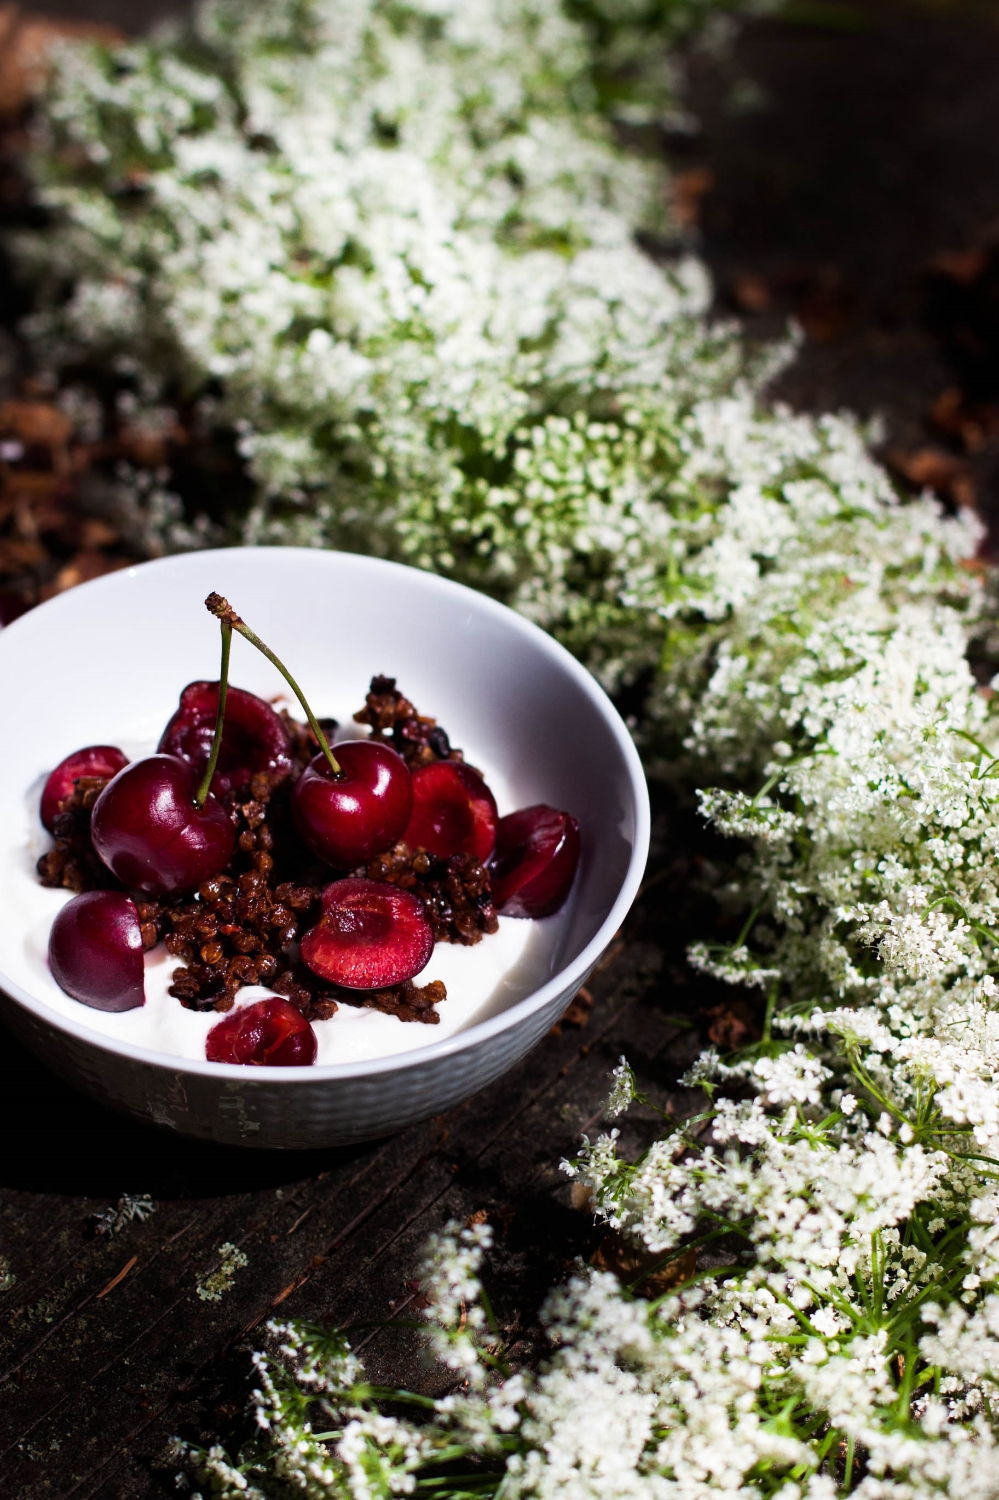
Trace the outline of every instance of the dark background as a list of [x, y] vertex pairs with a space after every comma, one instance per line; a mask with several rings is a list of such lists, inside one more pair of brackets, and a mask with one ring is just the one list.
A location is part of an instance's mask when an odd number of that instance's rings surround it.
[[[515, 1360], [539, 1348], [534, 1312], [546, 1288], [602, 1242], [587, 1214], [574, 1210], [558, 1160], [598, 1123], [610, 1068], [625, 1051], [654, 1097], [680, 1111], [689, 1103], [674, 1081], [709, 1036], [731, 1043], [755, 1018], [684, 970], [683, 945], [715, 920], [709, 896], [712, 851], [690, 816], [658, 795], [649, 886], [590, 987], [591, 996], [510, 1075], [451, 1114], [376, 1145], [312, 1154], [242, 1153], [179, 1140], [128, 1123], [69, 1090], [0, 1032], [0, 1496], [118, 1500], [177, 1493], [165, 1446], [170, 1435], [242, 1441], [251, 1350], [273, 1312], [348, 1325], [375, 1378], [443, 1390], [442, 1374], [422, 1364], [414, 1334], [402, 1326], [417, 1310], [416, 1266], [426, 1235], [451, 1217], [489, 1216], [498, 1240], [487, 1277]], [[947, 504], [977, 503], [988, 519], [999, 509], [999, 66], [999, 29], [994, 6], [871, 0], [849, 6], [816, 0], [791, 20], [754, 23], [743, 33], [734, 63], [692, 58], [690, 103], [703, 122], [699, 134], [665, 141], [688, 234], [716, 275], [720, 315], [740, 314], [754, 334], [771, 335], [794, 313], [806, 331], [802, 353], [777, 392], [795, 406], [884, 414], [884, 455], [903, 483], [933, 486]], [[63, 0], [24, 11], [106, 21], [134, 31], [173, 7], [134, 0]], [[94, 1217], [125, 1193], [153, 1195], [157, 1212], [110, 1235], [94, 1234]], [[195, 1292], [230, 1240], [249, 1258], [220, 1302], [202, 1302]], [[0, 398], [20, 394], [27, 372], [14, 337], [0, 345]], [[24, 302], [8, 284], [1, 299], [10, 335]], [[635, 1145], [648, 1127], [639, 1110], [625, 1141]]]

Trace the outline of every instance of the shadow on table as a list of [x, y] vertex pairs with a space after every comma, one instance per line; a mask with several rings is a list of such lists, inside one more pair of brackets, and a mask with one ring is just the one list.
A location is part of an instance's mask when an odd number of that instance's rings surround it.
[[281, 1151], [246, 1150], [188, 1139], [138, 1124], [92, 1101], [49, 1072], [6, 1030], [0, 1027], [0, 1141], [0, 1186], [36, 1192], [113, 1198], [125, 1192], [148, 1193], [157, 1198], [214, 1197], [300, 1181], [378, 1150], [379, 1143], [319, 1151]]

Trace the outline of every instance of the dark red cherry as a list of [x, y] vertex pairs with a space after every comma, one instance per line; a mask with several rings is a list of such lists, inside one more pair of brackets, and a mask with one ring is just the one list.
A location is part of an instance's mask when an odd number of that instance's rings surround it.
[[[225, 719], [219, 757], [210, 789], [220, 798], [233, 791], [246, 790], [256, 772], [267, 772], [278, 777], [285, 777], [291, 770], [290, 737], [283, 721], [268, 703], [249, 692], [228, 686]], [[164, 729], [158, 747], [160, 752], [177, 756], [192, 763], [200, 780], [207, 768], [217, 718], [219, 682], [198, 681], [190, 684], [183, 690], [178, 708]]]
[[422, 847], [437, 858], [449, 858], [456, 854], [467, 854], [484, 863], [493, 851], [497, 825], [497, 806], [492, 793], [479, 773], [464, 763], [456, 761], [444, 761], [421, 766], [413, 774], [414, 810], [403, 837], [411, 849]]
[[315, 756], [294, 786], [292, 797], [293, 815], [299, 834], [312, 851], [335, 867], [346, 868], [363, 862], [397, 842], [406, 827], [413, 805], [413, 779], [403, 759], [387, 745], [369, 739], [338, 743], [333, 749], [342, 774], [335, 776], [323, 754]]
[[61, 989], [75, 999], [95, 1009], [112, 1012], [121, 1012], [142, 1006], [145, 1002], [143, 949], [139, 917], [135, 904], [128, 896], [114, 892], [92, 891], [74, 897], [58, 912], [50, 931], [48, 955], [51, 972]]
[[126, 887], [157, 897], [186, 893], [221, 872], [233, 854], [236, 833], [225, 807], [209, 792], [203, 807], [196, 806], [199, 777], [192, 764], [175, 756], [157, 754], [127, 765], [103, 790], [94, 805], [91, 822], [92, 840], [100, 858]]
[[533, 805], [500, 819], [498, 826], [495, 851], [490, 866], [493, 901], [497, 911], [506, 916], [538, 918], [552, 914], [562, 906], [572, 885], [579, 859], [580, 846], [578, 821], [569, 814], [543, 805]]
[[128, 763], [128, 759], [121, 750], [113, 746], [99, 745], [84, 748], [72, 753], [59, 763], [49, 776], [42, 793], [40, 807], [41, 820], [46, 829], [52, 833], [61, 801], [73, 794], [75, 780], [82, 777], [111, 778]]
[[324, 917], [301, 938], [301, 958], [311, 970], [328, 981], [351, 989], [376, 989], [398, 984], [415, 977], [430, 959], [434, 946], [434, 936], [424, 903], [413, 894], [390, 884], [354, 877], [331, 883], [323, 892]]
[[206, 1041], [206, 1057], [208, 1061], [270, 1067], [306, 1066], [314, 1064], [317, 1053], [317, 1037], [312, 1027], [297, 1008], [284, 999], [273, 997], [234, 1009], [209, 1031]]

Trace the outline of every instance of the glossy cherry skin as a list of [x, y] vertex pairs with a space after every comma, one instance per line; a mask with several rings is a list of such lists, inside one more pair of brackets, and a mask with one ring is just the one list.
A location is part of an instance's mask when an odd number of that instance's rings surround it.
[[74, 897], [58, 912], [50, 931], [48, 955], [50, 969], [59, 987], [73, 998], [95, 1009], [117, 1013], [139, 1007], [145, 1003], [143, 950], [139, 917], [134, 903], [128, 896], [114, 892], [92, 891]]
[[49, 775], [42, 793], [40, 807], [41, 820], [46, 829], [52, 833], [60, 803], [73, 794], [75, 780], [82, 777], [111, 778], [128, 763], [128, 758], [117, 746], [99, 745], [84, 748], [74, 752], [59, 763]]
[[221, 872], [233, 854], [236, 834], [233, 824], [223, 805], [210, 792], [202, 809], [195, 802], [199, 778], [193, 766], [178, 757], [156, 754], [128, 765], [104, 788], [94, 805], [91, 822], [92, 840], [100, 858], [125, 887], [158, 897], [187, 893]]
[[[267, 772], [276, 777], [285, 777], [291, 770], [290, 737], [283, 721], [268, 703], [249, 692], [230, 686], [227, 693], [225, 719], [219, 756], [211, 789], [219, 797], [246, 789], [257, 772]], [[188, 685], [181, 694], [179, 706], [165, 727], [158, 746], [160, 752], [177, 756], [192, 763], [200, 780], [207, 766], [213, 740], [218, 704], [219, 682], [197, 681]]]
[[435, 857], [448, 858], [457, 854], [468, 854], [484, 864], [494, 848], [498, 816], [495, 798], [479, 773], [460, 761], [441, 761], [420, 767], [413, 774], [414, 810], [403, 837], [410, 849], [422, 848]]
[[501, 915], [537, 919], [554, 913], [563, 905], [574, 880], [580, 853], [579, 824], [571, 815], [542, 804], [528, 807], [502, 818], [498, 825], [495, 851], [489, 867], [494, 905]]
[[418, 974], [428, 962], [434, 949], [433, 931], [423, 901], [395, 885], [354, 877], [332, 883], [323, 892], [324, 917], [302, 937], [300, 951], [303, 962], [315, 973], [330, 982], [352, 989], [378, 989], [402, 983]]
[[343, 775], [335, 778], [323, 754], [314, 757], [296, 783], [292, 793], [292, 812], [299, 835], [311, 850], [336, 868], [348, 868], [362, 863], [396, 843], [406, 827], [413, 805], [413, 779], [403, 758], [388, 746], [372, 739], [338, 743], [333, 750]]
[[208, 1061], [270, 1067], [314, 1065], [318, 1047], [316, 1035], [312, 1027], [299, 1011], [286, 1000], [274, 997], [233, 1009], [208, 1034], [206, 1041], [206, 1057]]

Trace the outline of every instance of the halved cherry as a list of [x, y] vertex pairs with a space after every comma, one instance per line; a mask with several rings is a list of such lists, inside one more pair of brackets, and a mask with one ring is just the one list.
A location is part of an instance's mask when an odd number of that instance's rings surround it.
[[324, 917], [301, 938], [301, 959], [315, 973], [330, 982], [352, 989], [378, 989], [402, 983], [418, 974], [430, 959], [434, 945], [433, 931], [424, 903], [411, 893], [393, 885], [359, 876], [330, 883], [323, 892]]
[[[211, 785], [212, 792], [218, 796], [246, 789], [257, 772], [266, 772], [283, 778], [291, 769], [290, 737], [283, 721], [268, 703], [251, 693], [228, 686], [225, 720], [218, 759]], [[219, 682], [197, 681], [188, 685], [181, 694], [179, 706], [165, 727], [157, 751], [180, 757], [193, 765], [199, 779], [205, 772], [211, 750], [218, 708]]]
[[50, 932], [48, 954], [50, 970], [61, 989], [75, 999], [95, 1009], [112, 1012], [121, 1012], [142, 1006], [145, 1002], [143, 948], [139, 916], [134, 902], [124, 894], [92, 890], [74, 897], [57, 914]]
[[40, 805], [40, 818], [46, 829], [52, 833], [61, 802], [72, 795], [77, 778], [111, 778], [128, 763], [128, 757], [117, 747], [106, 745], [96, 745], [77, 750], [61, 761], [49, 775], [42, 793]]
[[286, 1000], [274, 997], [233, 1009], [207, 1034], [205, 1058], [209, 1061], [259, 1066], [305, 1066], [314, 1064], [318, 1047], [316, 1035], [312, 1027], [298, 1009]]
[[457, 854], [469, 854], [483, 863], [489, 858], [495, 843], [497, 824], [497, 806], [492, 793], [479, 773], [461, 761], [443, 761], [419, 767], [413, 774], [413, 811], [403, 837], [411, 849], [422, 848], [435, 857], [448, 858]]
[[541, 804], [522, 809], [501, 819], [498, 825], [495, 851], [489, 868], [495, 907], [502, 915], [529, 918], [540, 918], [552, 914], [562, 906], [571, 888], [578, 864], [580, 845], [578, 821], [569, 814]]

